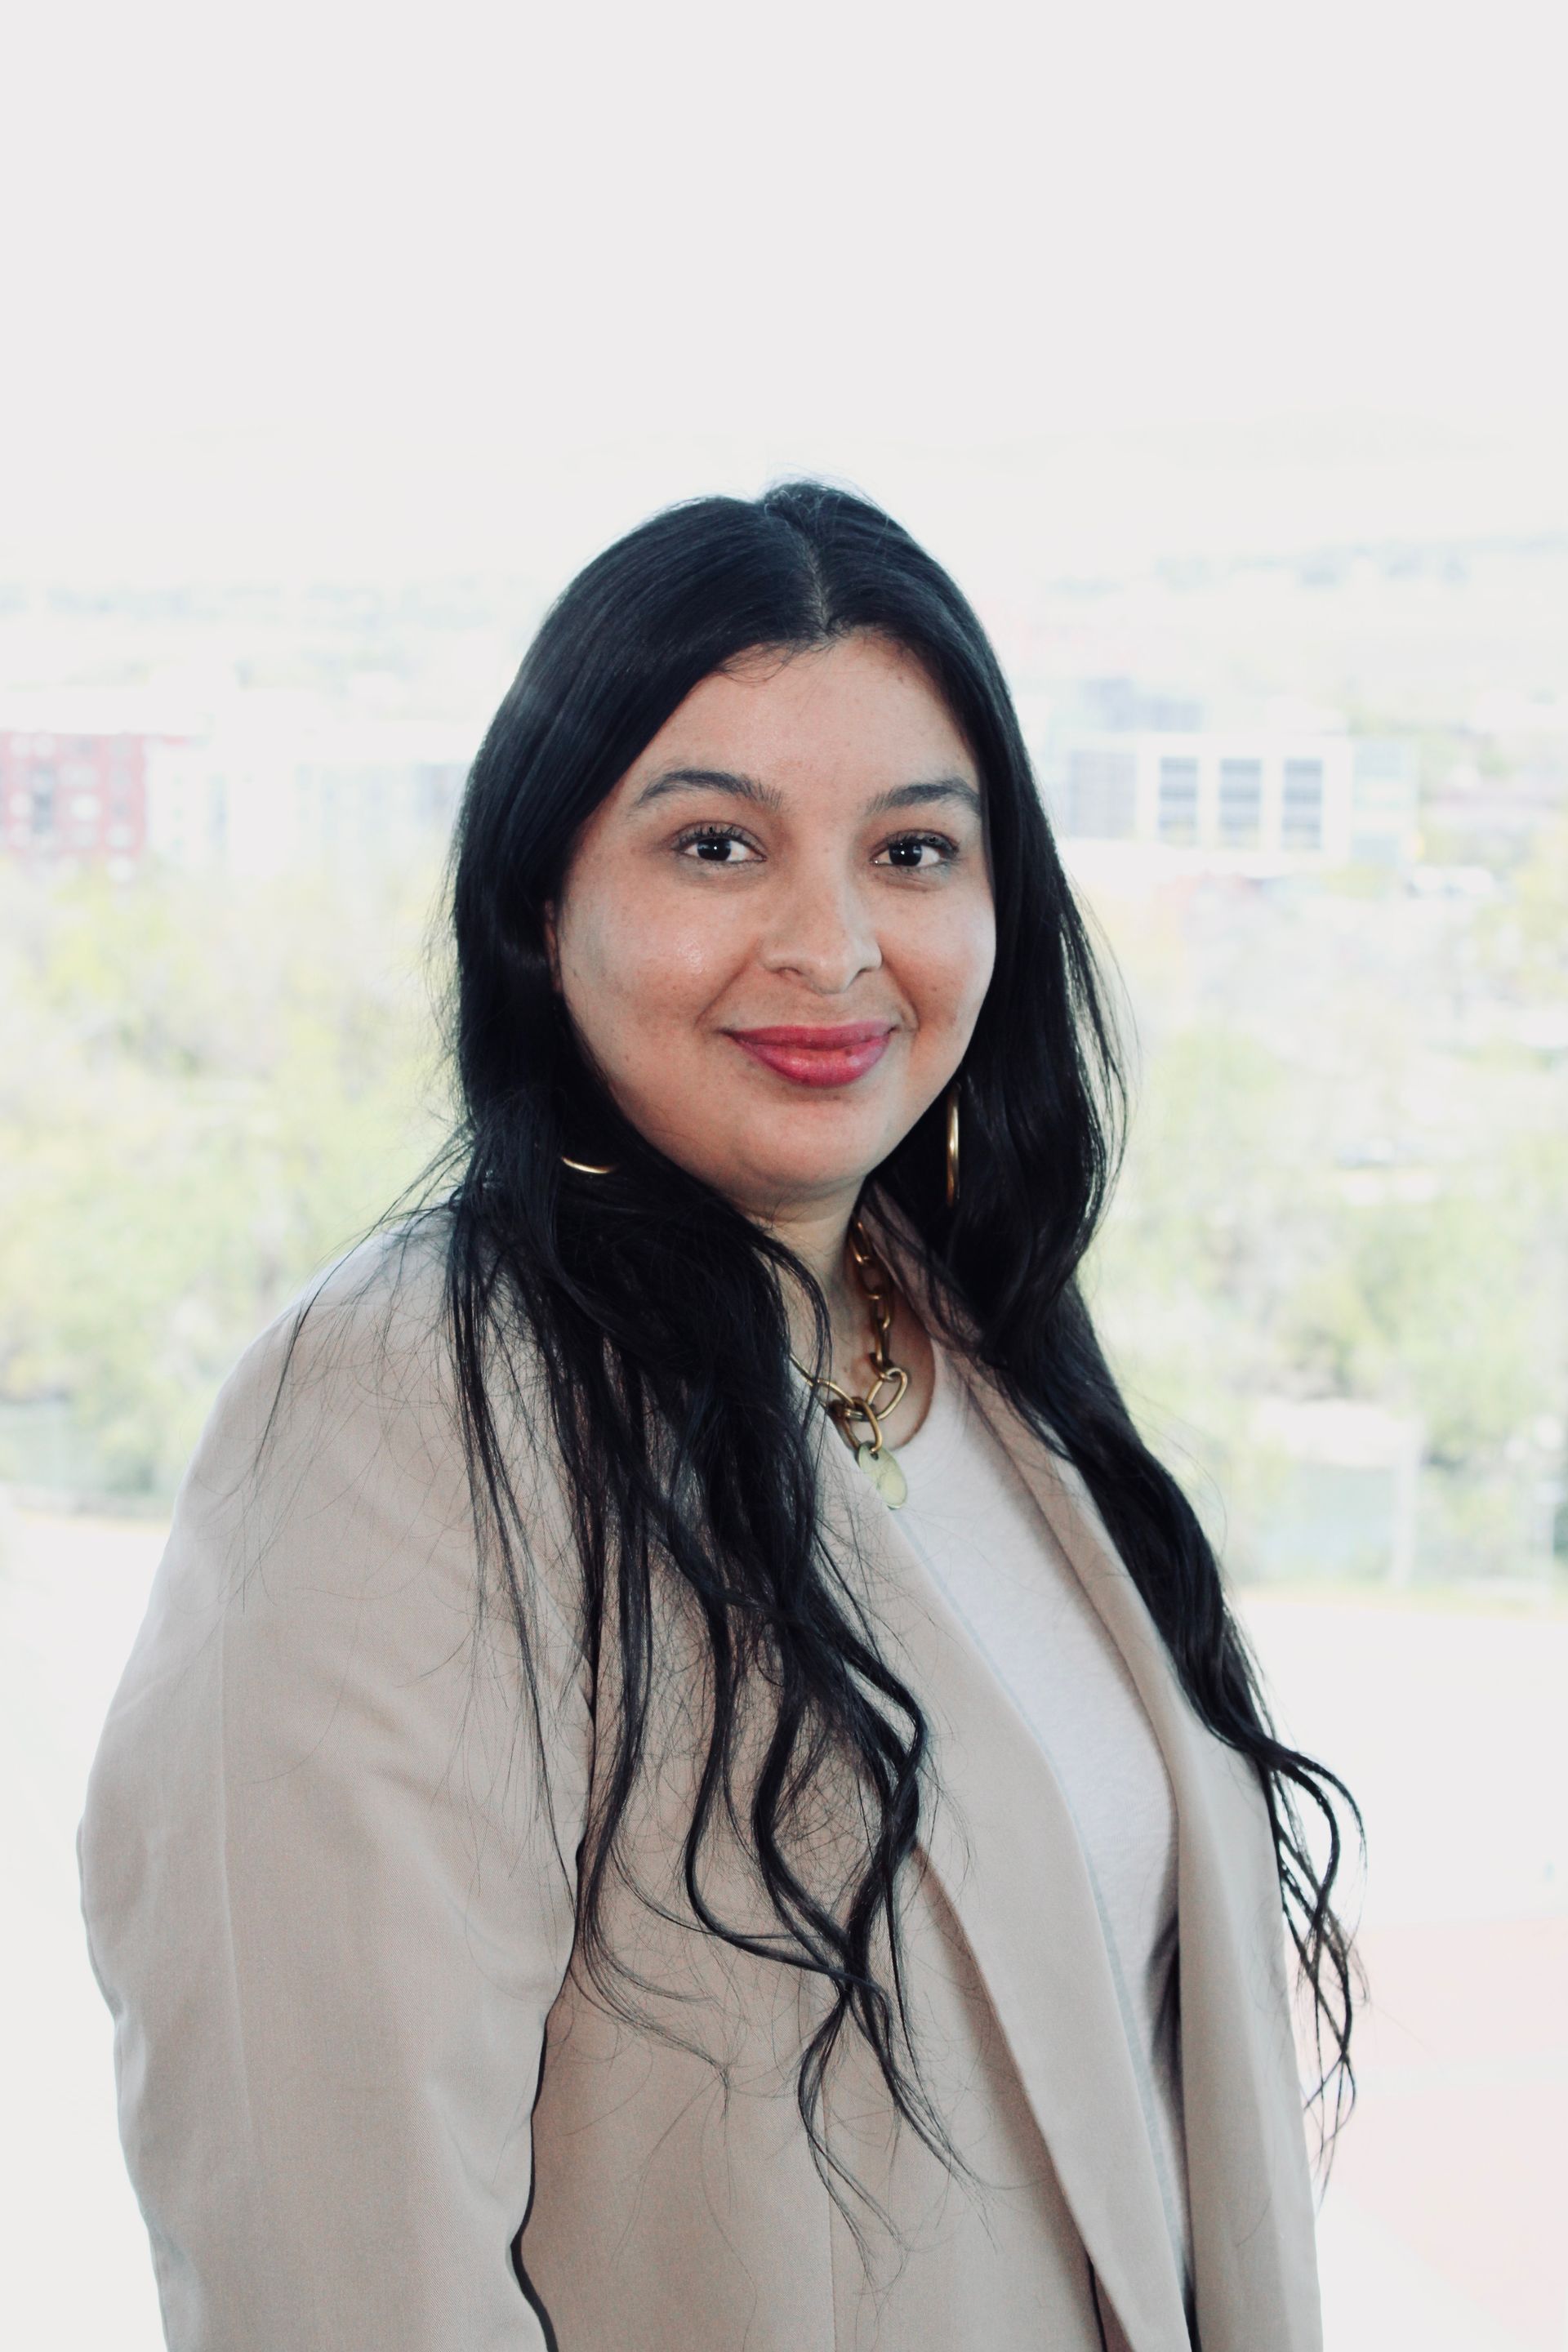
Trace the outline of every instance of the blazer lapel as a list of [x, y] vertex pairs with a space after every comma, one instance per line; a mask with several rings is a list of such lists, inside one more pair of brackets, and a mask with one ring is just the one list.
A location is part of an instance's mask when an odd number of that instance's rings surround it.
[[1072, 1818], [1051, 1765], [921, 1559], [836, 1436], [824, 1442], [825, 1496], [830, 1524], [861, 1563], [862, 1594], [885, 1654], [920, 1696], [932, 1727], [936, 1786], [928, 1797], [922, 1849], [963, 1927], [1082, 2240], [1134, 2352], [1188, 2352], [1179, 2279], [1098, 1906]]
[[1167, 1762], [1177, 1815], [1182, 2058], [1199, 2335], [1205, 2352], [1253, 2352], [1265, 2336], [1273, 2352], [1318, 2352], [1321, 2343], [1312, 2200], [1286, 1974], [1283, 1922], [1272, 1839], [1262, 1793], [1250, 1766], [1202, 1725], [1182, 1690], [1163, 1643], [1079, 1472], [1037, 1437], [987, 1377], [967, 1371], [968, 1388], [1016, 1465], [1127, 1664]]

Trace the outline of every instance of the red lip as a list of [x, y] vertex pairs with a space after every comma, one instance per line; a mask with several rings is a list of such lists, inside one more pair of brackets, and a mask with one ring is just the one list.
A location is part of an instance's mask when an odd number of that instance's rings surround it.
[[788, 1024], [726, 1032], [752, 1058], [796, 1084], [824, 1087], [847, 1085], [866, 1074], [880, 1060], [892, 1034], [893, 1024], [884, 1021], [819, 1026]]

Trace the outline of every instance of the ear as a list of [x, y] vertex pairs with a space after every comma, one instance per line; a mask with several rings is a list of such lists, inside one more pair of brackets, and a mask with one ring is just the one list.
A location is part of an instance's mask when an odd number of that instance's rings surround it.
[[558, 994], [561, 991], [561, 978], [559, 956], [557, 911], [554, 900], [547, 900], [542, 908], [543, 941], [552, 987]]

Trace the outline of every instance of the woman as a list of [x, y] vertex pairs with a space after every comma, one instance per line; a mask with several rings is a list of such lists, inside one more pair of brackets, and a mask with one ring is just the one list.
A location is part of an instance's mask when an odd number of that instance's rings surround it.
[[465, 1121], [442, 1180], [254, 1344], [226, 1385], [184, 1485], [148, 1618], [105, 1729], [81, 1832], [85, 1916], [116, 2032], [122, 2128], [177, 2352], [801, 2351], [804, 2347], [1244, 2352], [1318, 2345], [1311, 2205], [1284, 1963], [1281, 1908], [1345, 2080], [1348, 1956], [1292, 1799], [1331, 1811], [1337, 1781], [1272, 1737], [1208, 1547], [1180, 1490], [1138, 1439], [1075, 1280], [1109, 1183], [1119, 1077], [1091, 960], [993, 653], [954, 584], [887, 516], [845, 493], [805, 483], [667, 511], [592, 562], [548, 615], [475, 763], [454, 846], [455, 1046]]

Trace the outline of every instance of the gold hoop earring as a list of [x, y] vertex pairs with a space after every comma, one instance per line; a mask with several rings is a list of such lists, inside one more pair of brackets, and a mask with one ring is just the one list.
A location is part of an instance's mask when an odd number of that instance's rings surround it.
[[610, 1175], [616, 1172], [614, 1166], [598, 1166], [579, 1161], [563, 1154], [561, 1158], [561, 1164], [571, 1171], [589, 1177], [602, 1177]]
[[955, 1077], [947, 1091], [946, 1101], [945, 1200], [947, 1208], [951, 1211], [958, 1204], [960, 1188], [960, 1097], [959, 1082]]

